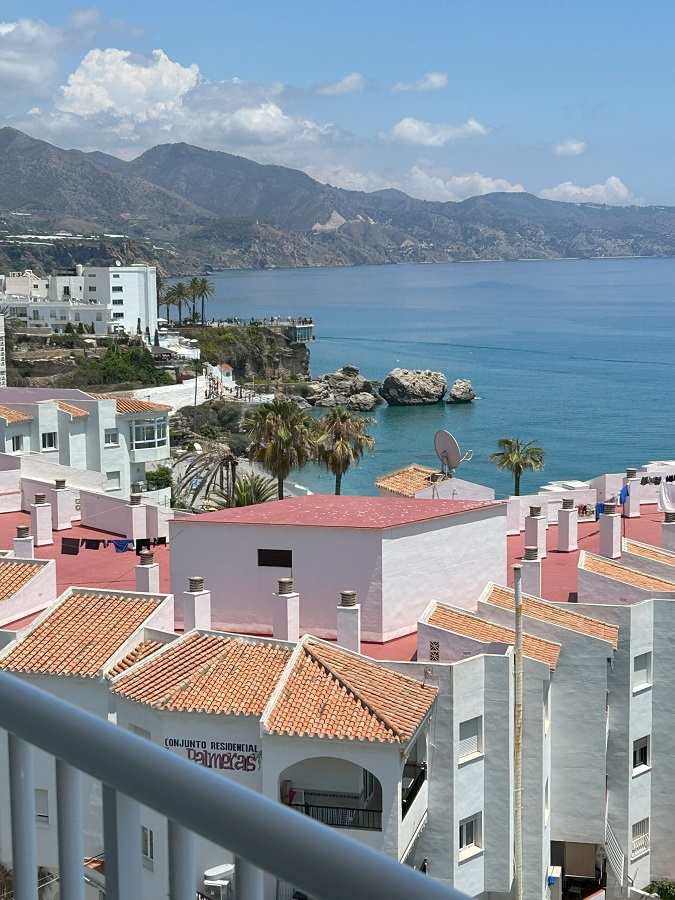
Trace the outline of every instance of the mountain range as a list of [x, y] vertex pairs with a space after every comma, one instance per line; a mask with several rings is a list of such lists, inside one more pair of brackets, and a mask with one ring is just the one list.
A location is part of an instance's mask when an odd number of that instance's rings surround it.
[[[450, 262], [459, 260], [617, 256], [675, 256], [675, 207], [617, 207], [543, 200], [526, 193], [494, 193], [456, 202], [422, 201], [394, 189], [359, 193], [320, 183], [300, 171], [183, 144], [157, 145], [130, 162], [102, 153], [60, 149], [7, 126], [0, 130], [0, 267], [46, 269], [75, 262], [100, 262], [114, 257], [128, 263], [140, 258], [157, 264], [169, 275], [231, 267], [303, 266], [419, 262]], [[50, 242], [28, 236], [63, 231]]]

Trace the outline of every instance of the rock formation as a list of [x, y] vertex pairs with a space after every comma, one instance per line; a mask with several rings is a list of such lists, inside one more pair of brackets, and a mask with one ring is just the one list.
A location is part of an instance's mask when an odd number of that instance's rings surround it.
[[407, 370], [395, 367], [388, 375], [379, 390], [380, 395], [388, 404], [392, 406], [433, 404], [439, 402], [445, 394], [447, 386], [446, 377], [441, 373], [428, 370]]
[[363, 377], [357, 367], [347, 365], [333, 373], [329, 373], [321, 376], [303, 391], [303, 396], [311, 406], [331, 408], [341, 406], [357, 411], [369, 411], [382, 401], [378, 395], [374, 384]]
[[456, 379], [448, 395], [446, 403], [467, 403], [473, 401], [476, 396], [472, 387], [471, 381], [467, 379]]

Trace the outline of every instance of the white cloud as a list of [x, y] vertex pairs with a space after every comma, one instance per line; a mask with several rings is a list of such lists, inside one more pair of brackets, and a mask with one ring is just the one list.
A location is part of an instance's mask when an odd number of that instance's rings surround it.
[[421, 92], [442, 89], [446, 87], [448, 83], [448, 77], [445, 73], [437, 72], [429, 72], [420, 78], [412, 82], [399, 82], [393, 85], [391, 89], [392, 93], [411, 91]]
[[87, 53], [77, 70], [68, 79], [68, 85], [61, 87], [61, 99], [56, 103], [59, 110], [81, 116], [89, 116], [112, 110], [118, 117], [142, 121], [166, 115], [181, 104], [182, 96], [196, 85], [199, 75], [198, 66], [184, 67], [172, 61], [160, 50], [153, 51], [151, 58], [134, 59], [129, 51], [111, 48], [104, 50], [95, 49]]
[[303, 170], [311, 177], [320, 182], [349, 190], [369, 192], [394, 187], [392, 183], [373, 171], [362, 172], [343, 164], [324, 164], [316, 163], [304, 166]]
[[361, 91], [366, 87], [366, 79], [361, 73], [355, 72], [345, 76], [338, 81], [332, 84], [316, 88], [315, 93], [324, 96], [339, 96]]
[[634, 205], [642, 203], [641, 199], [632, 195], [630, 191], [617, 176], [610, 176], [604, 184], [599, 183], [585, 187], [575, 185], [571, 182], [564, 182], [553, 188], [544, 190], [539, 193], [539, 198], [579, 203], [597, 203], [611, 205]]
[[565, 141], [555, 144], [553, 148], [554, 154], [560, 156], [568, 155], [571, 156], [577, 156], [583, 153], [586, 148], [585, 142], [577, 139], [569, 139]]
[[483, 175], [477, 172], [460, 175], [450, 175], [446, 177], [428, 172], [416, 166], [411, 169], [408, 177], [404, 182], [401, 188], [411, 195], [421, 199], [437, 201], [460, 201], [472, 196], [481, 195], [494, 192], [521, 192], [526, 189], [520, 184], [512, 184], [506, 180]]
[[486, 135], [490, 129], [480, 123], [475, 118], [471, 118], [461, 125], [455, 126], [445, 123], [433, 124], [410, 117], [406, 117], [397, 123], [392, 129], [388, 136], [390, 139], [401, 143], [431, 147], [443, 147], [448, 142], [464, 138]]

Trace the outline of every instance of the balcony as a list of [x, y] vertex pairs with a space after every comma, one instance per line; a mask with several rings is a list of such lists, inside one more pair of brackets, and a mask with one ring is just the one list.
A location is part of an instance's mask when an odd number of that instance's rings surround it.
[[[363, 808], [360, 805], [361, 797], [357, 794], [339, 794], [316, 791], [298, 790], [293, 799], [292, 808], [326, 825], [334, 827], [382, 831], [382, 809]], [[337, 801], [341, 801], [341, 805], [334, 805]]]

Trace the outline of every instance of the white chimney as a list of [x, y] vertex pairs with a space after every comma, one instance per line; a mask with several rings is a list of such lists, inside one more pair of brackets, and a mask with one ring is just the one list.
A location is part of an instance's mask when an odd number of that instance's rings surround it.
[[31, 531], [34, 537], [35, 542], [35, 546], [53, 545], [52, 526], [52, 505], [46, 502], [46, 495], [43, 493], [35, 493], [34, 502], [30, 507], [31, 523]]
[[16, 536], [14, 539], [14, 554], [16, 558], [35, 559], [34, 550], [34, 539], [30, 532], [30, 525], [16, 525]]
[[538, 554], [538, 550], [536, 546], [525, 546], [524, 551], [524, 556], [521, 561], [521, 583], [523, 593], [539, 598], [542, 596], [541, 583], [541, 574], [542, 564]]
[[299, 594], [293, 590], [293, 579], [288, 577], [278, 578], [278, 592], [273, 594], [273, 635], [276, 639], [296, 643], [299, 639]]
[[529, 515], [525, 517], [525, 546], [536, 546], [538, 550], [538, 554], [540, 558], [546, 558], [546, 545], [547, 517], [542, 515], [542, 508], [539, 506], [530, 506], [530, 511]]
[[[675, 552], [675, 512], [664, 512], [664, 520], [661, 527], [661, 545], [663, 549]], [[15, 548], [16, 546], [16, 538], [15, 540]]]
[[211, 613], [211, 592], [204, 589], [204, 578], [200, 576], [189, 576], [189, 590], [184, 592], [184, 633], [195, 629], [210, 630], [212, 626]]
[[136, 577], [136, 590], [140, 592], [154, 593], [156, 594], [160, 593], [159, 569], [159, 565], [154, 562], [154, 553], [148, 549], [143, 549], [140, 553], [140, 563], [135, 567]]
[[633, 518], [640, 517], [640, 483], [637, 477], [637, 469], [629, 467], [626, 471], [626, 476], [624, 480], [624, 486], [628, 488], [628, 495], [623, 505], [623, 518]]
[[52, 497], [52, 526], [55, 531], [63, 530], [71, 528], [72, 524], [72, 515], [74, 507], [71, 491], [67, 488], [65, 479], [56, 479]]
[[578, 549], [578, 511], [574, 504], [573, 498], [564, 498], [562, 507], [558, 512], [558, 544], [557, 548], [559, 552], [570, 552]]
[[361, 649], [361, 608], [356, 602], [356, 592], [352, 590], [342, 590], [341, 595], [341, 601], [337, 608], [337, 642], [340, 647], [360, 653]]
[[599, 551], [600, 555], [612, 559], [618, 559], [621, 555], [621, 517], [616, 510], [616, 503], [606, 502], [604, 505], [604, 514], [600, 515], [599, 524], [600, 540]]

